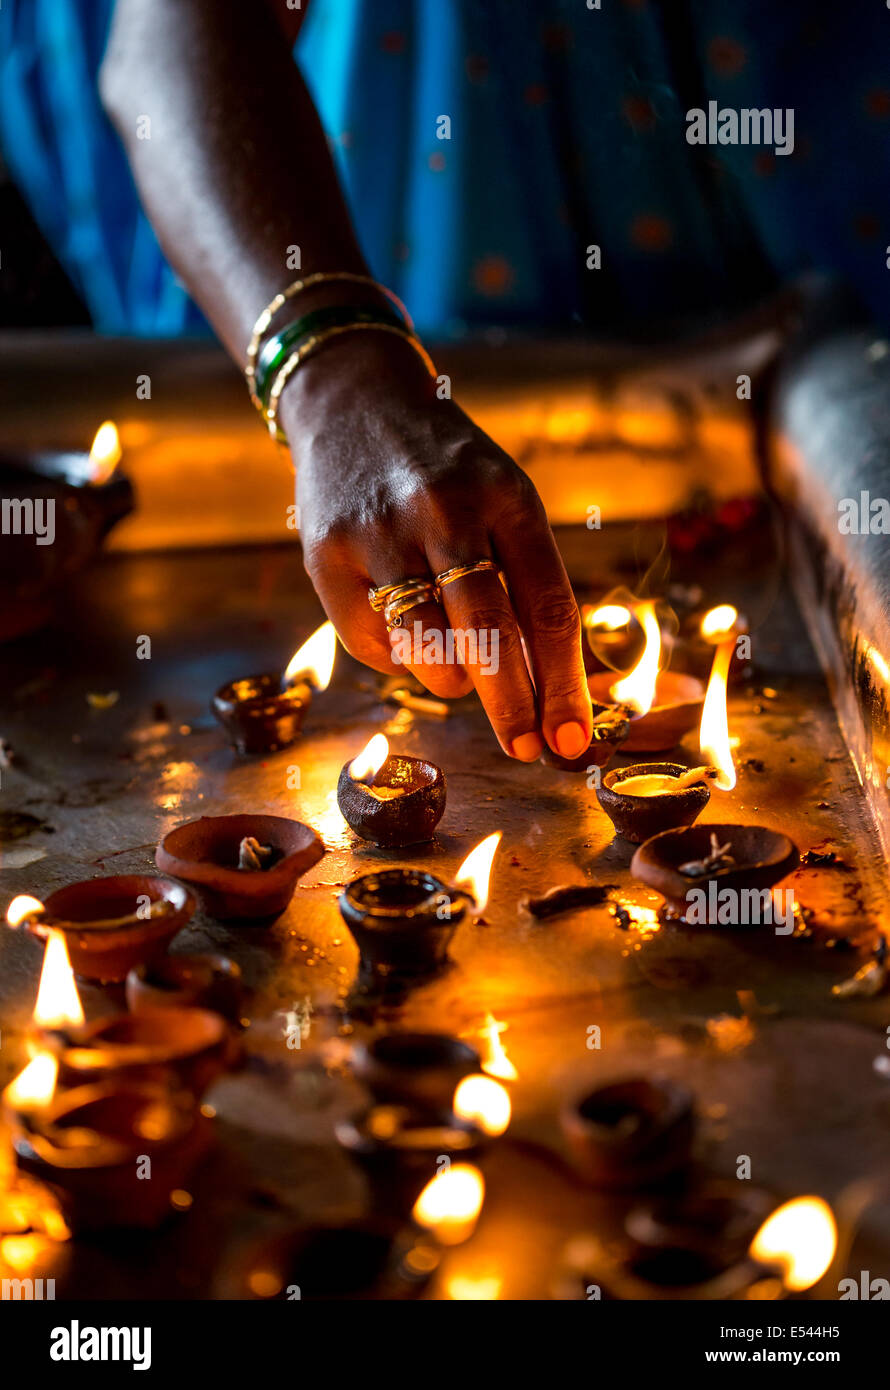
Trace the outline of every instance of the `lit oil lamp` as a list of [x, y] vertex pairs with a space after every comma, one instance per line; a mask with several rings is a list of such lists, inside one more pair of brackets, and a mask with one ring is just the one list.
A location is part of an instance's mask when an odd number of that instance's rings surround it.
[[625, 752], [655, 752], [673, 748], [699, 721], [705, 689], [697, 678], [668, 670], [659, 670], [661, 654], [661, 632], [654, 603], [646, 602], [638, 606], [637, 615], [645, 633], [645, 646], [638, 663], [628, 675], [616, 682], [611, 671], [597, 672], [587, 678], [592, 699], [601, 704], [628, 706], [636, 712], [623, 745]]
[[492, 1141], [480, 1125], [452, 1116], [443, 1121], [434, 1120], [426, 1110], [402, 1106], [375, 1106], [365, 1112], [336, 1125], [336, 1137], [342, 1148], [362, 1170], [369, 1182], [374, 1211], [401, 1220], [410, 1213], [421, 1192], [441, 1169], [442, 1159], [447, 1157], [450, 1166], [479, 1156]]
[[[799, 851], [787, 836], [764, 827], [720, 824], [663, 830], [640, 846], [631, 862], [631, 873], [666, 897], [671, 914], [693, 925], [735, 925], [745, 923], [746, 903], [750, 911], [750, 898], [766, 892], [799, 865]], [[736, 782], [727, 718], [727, 682], [736, 639], [729, 637], [717, 643], [701, 719], [700, 752], [719, 773], [714, 783], [720, 790], [731, 790]], [[756, 921], [762, 920], [765, 910], [759, 906]]]
[[[153, 1227], [171, 1211], [171, 1193], [183, 1187], [209, 1148], [209, 1125], [189, 1092], [172, 1090], [165, 1082], [129, 1079], [125, 1084], [107, 1081], [56, 1093], [58, 1061], [50, 1052], [39, 1052], [2, 1094], [2, 1109], [10, 1130], [18, 1169], [45, 1184], [56, 1195], [66, 1222], [75, 1230], [109, 1227]], [[149, 1160], [151, 1181], [141, 1180]]]
[[300, 877], [322, 858], [326, 850], [312, 827], [285, 817], [247, 814], [201, 818], [178, 826], [164, 836], [154, 855], [159, 868], [190, 884], [199, 895], [206, 912], [221, 921], [268, 921], [280, 915], [288, 907]]
[[706, 766], [687, 769], [679, 763], [659, 763], [635, 764], [607, 773], [596, 792], [599, 803], [612, 822], [618, 835], [633, 843], [642, 843], [663, 830], [693, 823], [710, 800], [708, 783], [719, 775], [717, 768]]
[[478, 1072], [481, 1065], [479, 1054], [467, 1043], [445, 1034], [402, 1032], [381, 1034], [367, 1043], [355, 1045], [352, 1052], [352, 1072], [370, 1090], [378, 1104], [415, 1106], [441, 1118], [452, 1113], [455, 1090], [464, 1078]]
[[31, 934], [43, 939], [51, 929], [63, 935], [75, 972], [84, 978], [105, 982], [121, 981], [136, 964], [154, 961], [164, 955], [170, 942], [191, 918], [196, 906], [194, 899], [181, 884], [166, 878], [143, 875], [129, 875], [92, 879], [71, 884], [52, 893], [45, 904], [24, 895], [13, 900], [7, 911], [7, 925], [28, 930]]
[[672, 1080], [633, 1078], [603, 1085], [563, 1109], [561, 1117], [563, 1131], [579, 1171], [592, 1185], [606, 1189], [628, 1189], [646, 1186], [679, 1171], [688, 1165], [694, 1132], [693, 1098], [688, 1090]]
[[440, 768], [425, 760], [400, 754], [391, 754], [386, 736], [377, 733], [359, 755], [344, 766], [340, 773], [337, 790], [338, 806], [347, 823], [363, 839], [383, 848], [403, 847], [431, 840], [446, 805], [446, 786], [444, 774]]
[[337, 638], [332, 624], [325, 621], [296, 652], [282, 674], [267, 673], [230, 682], [219, 689], [212, 700], [212, 711], [225, 729], [233, 746], [241, 754], [260, 754], [273, 752], [291, 745], [299, 736], [314, 691], [324, 691], [330, 682], [335, 657]]
[[118, 1014], [86, 1024], [63, 933], [53, 930], [48, 935], [30, 1033], [32, 1049], [49, 1052], [58, 1060], [58, 1077], [65, 1087], [107, 1081], [163, 1081], [175, 1075], [183, 1086], [199, 1096], [216, 1076], [235, 1059], [235, 1051], [228, 1026], [219, 1014], [205, 1009], [168, 1007], [138, 1014]]

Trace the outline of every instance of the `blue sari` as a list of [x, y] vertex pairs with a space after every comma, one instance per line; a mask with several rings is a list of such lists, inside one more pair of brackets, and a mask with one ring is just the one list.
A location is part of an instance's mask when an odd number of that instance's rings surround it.
[[[492, 327], [585, 325], [599, 331], [641, 334], [656, 325], [732, 311], [791, 275], [810, 268], [838, 272], [859, 291], [879, 319], [890, 324], [890, 285], [885, 248], [890, 240], [890, 74], [887, 63], [889, 15], [883, 5], [712, 0], [604, 0], [601, 10], [562, 0], [311, 0], [295, 54], [318, 106], [372, 272], [406, 300], [422, 332], [446, 336]], [[86, 302], [98, 330], [111, 333], [174, 334], [207, 330], [200, 314], [166, 262], [137, 198], [123, 152], [99, 104], [96, 83], [113, 0], [5, 0], [0, 9], [0, 149], [36, 220]], [[768, 144], [689, 144], [687, 111], [722, 108], [794, 108], [794, 150], [784, 155]]]

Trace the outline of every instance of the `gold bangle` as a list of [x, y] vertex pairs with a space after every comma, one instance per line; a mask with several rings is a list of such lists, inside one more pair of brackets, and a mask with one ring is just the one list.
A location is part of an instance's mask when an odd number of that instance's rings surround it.
[[293, 282], [273, 298], [256, 320], [246, 352], [244, 372], [251, 398], [256, 405], [254, 382], [257, 358], [261, 341], [275, 315], [289, 299], [317, 284], [333, 282], [344, 282], [365, 284], [376, 288], [392, 302], [404, 319], [408, 329], [413, 331], [413, 322], [404, 304], [395, 293], [369, 276], [345, 271], [317, 272]]
[[392, 333], [410, 343], [422, 360], [431, 376], [435, 378], [436, 370], [432, 360], [423, 345], [412, 331], [394, 324], [358, 322], [329, 328], [307, 339], [281, 366], [271, 388], [265, 417], [271, 436], [281, 441], [282, 435], [277, 426], [277, 415], [280, 397], [291, 375], [306, 359], [326, 343], [346, 333], [372, 330], [372, 331]]

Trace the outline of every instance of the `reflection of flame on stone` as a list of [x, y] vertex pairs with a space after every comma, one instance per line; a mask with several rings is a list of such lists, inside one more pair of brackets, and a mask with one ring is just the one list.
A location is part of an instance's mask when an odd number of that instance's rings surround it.
[[518, 1073], [505, 1051], [500, 1036], [509, 1026], [505, 1023], [499, 1023], [489, 1012], [480, 1034], [485, 1043], [481, 1064], [484, 1072], [503, 1081], [514, 1081], [518, 1079]]
[[472, 1074], [462, 1079], [455, 1091], [452, 1108], [456, 1117], [475, 1123], [488, 1135], [493, 1137], [503, 1134], [509, 1126], [512, 1111], [509, 1094], [499, 1082], [490, 1077]]
[[780, 1265], [785, 1287], [793, 1292], [800, 1292], [815, 1285], [829, 1268], [837, 1247], [837, 1228], [832, 1210], [822, 1198], [808, 1196], [791, 1200], [778, 1208], [761, 1226], [750, 1247], [751, 1257], [763, 1263]]
[[468, 1164], [453, 1164], [440, 1172], [424, 1187], [413, 1208], [413, 1218], [420, 1225], [430, 1230], [442, 1244], [452, 1245], [462, 1243], [472, 1235], [484, 1200], [485, 1185], [482, 1175], [475, 1166]]

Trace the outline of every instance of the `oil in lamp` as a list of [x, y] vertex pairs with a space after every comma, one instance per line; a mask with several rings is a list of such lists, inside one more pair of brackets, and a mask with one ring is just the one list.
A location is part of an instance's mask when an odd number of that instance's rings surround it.
[[336, 632], [331, 622], [324, 622], [293, 655], [283, 674], [267, 673], [229, 682], [216, 691], [211, 707], [216, 717], [225, 729], [233, 747], [241, 754], [260, 754], [274, 752], [290, 745], [299, 737], [313, 691], [325, 691], [331, 679], [337, 644]]
[[711, 798], [708, 783], [719, 775], [718, 770], [710, 765], [687, 769], [679, 763], [658, 762], [645, 764], [635, 764], [607, 773], [596, 791], [598, 802], [612, 822], [618, 835], [633, 843], [641, 843], [663, 830], [693, 823]]
[[673, 748], [699, 721], [704, 693], [702, 683], [695, 677], [659, 668], [661, 653], [661, 632], [654, 603], [648, 601], [638, 605], [637, 614], [645, 635], [645, 646], [638, 663], [628, 675], [616, 682], [612, 671], [597, 672], [587, 678], [592, 700], [601, 704], [628, 705], [636, 712], [623, 745], [625, 752], [656, 752]]
[[363, 839], [383, 848], [398, 848], [430, 841], [445, 809], [446, 787], [444, 772], [434, 764], [419, 758], [390, 753], [388, 741], [383, 734], [373, 736], [361, 753], [342, 768], [337, 787], [338, 806], [347, 823]]
[[135, 965], [155, 961], [164, 955], [170, 942], [191, 918], [196, 906], [194, 898], [182, 885], [168, 878], [144, 875], [125, 875], [85, 880], [67, 886], [52, 893], [45, 904], [25, 894], [12, 900], [7, 911], [7, 923], [44, 940], [50, 929], [62, 933], [76, 974], [88, 979], [105, 982], [121, 982]]

